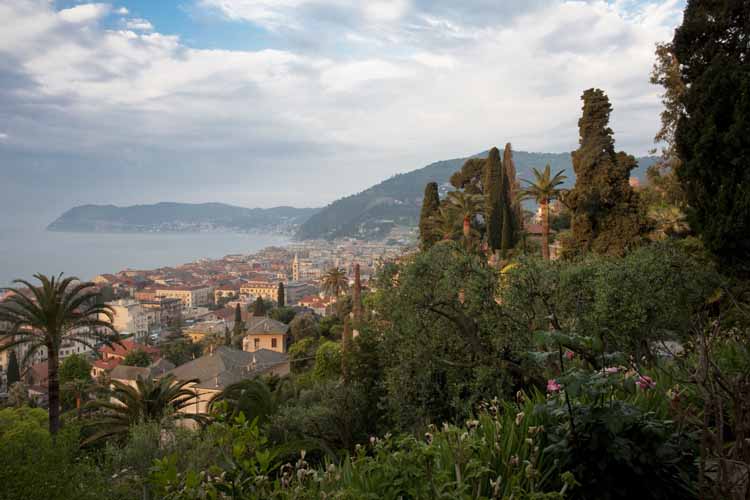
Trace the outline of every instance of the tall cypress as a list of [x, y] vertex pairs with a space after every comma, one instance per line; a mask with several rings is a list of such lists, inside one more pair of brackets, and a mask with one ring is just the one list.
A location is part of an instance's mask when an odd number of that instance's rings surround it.
[[239, 303], [236, 305], [235, 312], [233, 330], [233, 336], [236, 338], [244, 335], [245, 327], [244, 323], [242, 319], [241, 311]]
[[515, 244], [515, 235], [517, 224], [515, 220], [515, 213], [514, 209], [516, 192], [515, 182], [515, 166], [512, 157], [511, 144], [507, 143], [504, 150], [501, 176], [502, 180], [501, 203], [502, 226], [501, 233], [501, 245], [502, 255], [505, 257], [507, 253]]
[[514, 240], [514, 244], [518, 239], [518, 233], [522, 230], [523, 224], [523, 218], [522, 207], [519, 199], [520, 187], [520, 183], [517, 177], [517, 172], [513, 156], [511, 143], [507, 143], [504, 150], [503, 161], [505, 172], [508, 180], [507, 187], [508, 185], [510, 206], [513, 218]]
[[579, 122], [580, 148], [572, 153], [572, 161], [577, 183], [564, 199], [572, 212], [572, 247], [565, 250], [577, 253], [589, 251], [609, 255], [622, 255], [628, 248], [641, 242], [641, 224], [636, 196], [629, 184], [630, 171], [637, 165], [633, 157], [623, 152], [615, 152], [612, 129], [608, 125], [612, 108], [606, 95], [601, 89], [588, 89], [583, 94], [583, 114]]
[[362, 313], [361, 288], [360, 263], [356, 263], [354, 266], [354, 286], [352, 290], [352, 309], [354, 322], [356, 327], [359, 327], [361, 319]]
[[493, 147], [489, 152], [485, 165], [484, 178], [483, 182], [484, 190], [485, 213], [484, 214], [489, 248], [493, 251], [499, 250], [502, 246], [503, 202], [503, 179], [502, 164], [498, 148]]
[[440, 240], [440, 235], [436, 234], [431, 228], [430, 219], [433, 215], [437, 214], [440, 203], [438, 190], [438, 186], [436, 182], [429, 182], [425, 188], [424, 197], [420, 215], [419, 226], [420, 238], [422, 250], [426, 250]]
[[750, 3], [745, 0], [690, 0], [684, 13], [682, 25], [676, 30], [672, 46], [677, 61], [684, 90], [677, 99], [681, 108], [675, 132], [676, 151], [683, 163], [675, 170], [686, 195], [688, 205], [687, 214], [690, 227], [700, 235], [706, 247], [719, 258], [720, 263], [746, 275], [750, 275], [750, 118], [750, 22]]
[[7, 383], [8, 389], [13, 384], [20, 381], [20, 371], [18, 362], [15, 350], [10, 350], [8, 363], [7, 370]]
[[278, 288], [277, 291], [277, 303], [280, 308], [285, 306], [285, 290], [284, 286], [282, 282], [279, 282]]

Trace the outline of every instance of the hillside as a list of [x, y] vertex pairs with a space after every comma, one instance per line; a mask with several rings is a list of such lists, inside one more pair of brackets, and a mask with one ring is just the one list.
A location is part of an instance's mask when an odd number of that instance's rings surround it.
[[204, 231], [211, 230], [292, 232], [319, 209], [280, 207], [266, 209], [256, 208], [252, 209], [218, 203], [191, 204], [163, 202], [157, 204], [120, 207], [112, 205], [84, 205], [70, 209], [49, 225], [47, 229], [53, 231], [92, 232], [123, 232]]
[[[448, 180], [453, 173], [460, 168], [466, 157], [436, 162], [420, 169], [392, 177], [364, 191], [335, 201], [312, 216], [300, 226], [297, 236], [301, 239], [330, 238], [353, 236], [373, 239], [383, 237], [395, 225], [415, 225], [419, 215], [425, 184], [432, 181], [439, 182], [442, 196], [448, 188]], [[532, 153], [514, 150], [514, 157], [519, 179], [532, 179], [532, 167], [542, 168], [549, 162], [554, 172], [565, 168], [568, 179], [564, 187], [571, 187], [575, 180], [569, 153]], [[647, 167], [654, 163], [655, 157], [638, 158], [639, 165], [632, 175], [644, 181]], [[484, 152], [474, 156], [486, 156], [488, 152]]]

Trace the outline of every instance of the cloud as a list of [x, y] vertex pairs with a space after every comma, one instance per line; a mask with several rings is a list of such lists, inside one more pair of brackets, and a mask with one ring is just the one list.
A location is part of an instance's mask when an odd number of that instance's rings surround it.
[[128, 30], [141, 31], [152, 31], [154, 28], [152, 24], [147, 20], [140, 18], [132, 18], [124, 21], [124, 25]]
[[85, 23], [99, 19], [108, 13], [111, 8], [108, 4], [100, 3], [92, 3], [88, 4], [83, 4], [70, 8], [62, 10], [58, 12], [59, 17], [64, 21], [71, 23]]
[[252, 50], [206, 49], [185, 44], [179, 36], [158, 33], [147, 19], [124, 19], [120, 29], [107, 28], [103, 20], [110, 8], [102, 4], [84, 4], [57, 12], [47, 0], [21, 0], [0, 4], [0, 121], [14, 136], [0, 151], [0, 165], [15, 165], [13, 183], [18, 193], [41, 189], [39, 178], [65, 203], [92, 202], [135, 203], [169, 198], [190, 201], [218, 200], [248, 205], [320, 205], [396, 173], [417, 168], [432, 161], [473, 153], [511, 140], [520, 150], [569, 151], [576, 147], [581, 91], [596, 86], [606, 90], [614, 103], [613, 123], [618, 147], [637, 154], [646, 152], [658, 127], [659, 90], [648, 83], [655, 41], [668, 40], [680, 18], [681, 3], [675, 1], [625, 2], [546, 0], [497, 2], [493, 0], [407, 0], [360, 2], [345, 0], [200, 0], [200, 6], [222, 13], [230, 22], [253, 23], [272, 31], [271, 48]]
[[117, 9], [116, 10], [115, 12], [120, 15], [126, 15], [130, 12], [129, 11], [126, 7], [121, 7]]
[[6, 133], [4, 133], [0, 132], [0, 140], [2, 140], [3, 141], [8, 139], [9, 137], [10, 136]]

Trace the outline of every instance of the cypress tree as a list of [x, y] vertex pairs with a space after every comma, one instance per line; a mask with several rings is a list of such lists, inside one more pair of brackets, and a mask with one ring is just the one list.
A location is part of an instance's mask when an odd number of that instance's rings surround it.
[[362, 313], [361, 288], [360, 268], [360, 264], [356, 263], [354, 266], [354, 286], [352, 292], [352, 307], [353, 317], [356, 325], [359, 327], [359, 323], [361, 319]]
[[253, 304], [253, 316], [257, 317], [261, 317], [266, 315], [266, 307], [262, 297], [258, 297]]
[[577, 183], [564, 199], [572, 212], [572, 247], [565, 250], [577, 253], [588, 251], [609, 255], [622, 255], [627, 249], [640, 242], [641, 224], [636, 195], [629, 184], [630, 171], [637, 165], [635, 159], [623, 152], [615, 153], [613, 131], [608, 125], [612, 108], [606, 95], [601, 89], [588, 89], [583, 94], [583, 114], [579, 122], [580, 148], [572, 153], [572, 161]]
[[284, 286], [282, 282], [279, 282], [277, 293], [277, 303], [280, 308], [285, 306], [285, 291]]
[[435, 234], [431, 227], [430, 218], [438, 212], [440, 203], [438, 190], [438, 186], [436, 182], [429, 182], [425, 188], [424, 197], [420, 215], [419, 226], [420, 238], [422, 250], [426, 250], [440, 240], [440, 235]]
[[240, 307], [238, 302], [235, 309], [235, 313], [233, 329], [233, 335], [235, 338], [243, 336], [245, 331], [245, 326], [242, 320], [241, 311]]
[[504, 150], [503, 159], [504, 167], [508, 181], [507, 184], [509, 192], [509, 198], [511, 210], [513, 218], [514, 238], [514, 243], [518, 242], [518, 235], [522, 229], [523, 223], [523, 218], [522, 207], [519, 199], [520, 187], [520, 183], [517, 177], [517, 172], [513, 156], [511, 143], [507, 143]]
[[13, 384], [20, 381], [20, 371], [18, 362], [16, 354], [14, 350], [10, 350], [8, 363], [7, 370], [7, 383], [8, 389]]
[[672, 46], [677, 61], [684, 90], [677, 98], [681, 108], [675, 132], [676, 151], [682, 162], [676, 170], [688, 202], [687, 216], [690, 227], [700, 235], [707, 249], [716, 255], [721, 263], [745, 275], [750, 274], [750, 121], [750, 23], [750, 3], [745, 0], [692, 0], [687, 3], [682, 25], [676, 30]]
[[498, 148], [494, 147], [489, 151], [485, 166], [483, 185], [484, 185], [485, 219], [488, 247], [493, 251], [499, 250], [502, 245], [503, 205], [503, 179], [502, 164]]
[[227, 347], [232, 345], [232, 336], [227, 325], [225, 323], [224, 339], [224, 343]]

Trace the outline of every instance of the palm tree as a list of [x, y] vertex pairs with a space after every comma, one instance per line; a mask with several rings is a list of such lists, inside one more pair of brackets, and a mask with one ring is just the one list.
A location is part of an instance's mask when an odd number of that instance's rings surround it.
[[267, 382], [257, 378], [240, 381], [230, 385], [214, 396], [209, 403], [209, 410], [214, 411], [225, 411], [230, 417], [235, 417], [242, 413], [247, 419], [251, 421], [257, 418], [259, 426], [265, 424], [278, 409], [285, 398], [287, 392], [284, 382], [280, 382], [273, 391]]
[[348, 279], [345, 270], [341, 268], [335, 267], [329, 270], [322, 278], [322, 285], [323, 291], [329, 295], [338, 298], [341, 293], [345, 292], [348, 288]]
[[468, 241], [471, 236], [471, 223], [475, 216], [483, 211], [483, 196], [460, 191], [453, 191], [448, 194], [447, 199], [447, 209], [457, 215], [459, 219], [463, 221], [463, 236]]
[[112, 308], [99, 302], [99, 291], [92, 282], [81, 283], [74, 277], [63, 278], [62, 273], [55, 278], [36, 273], [35, 278], [40, 282], [40, 286], [35, 286], [24, 280], [14, 280], [14, 284], [22, 285], [28, 290], [12, 289], [12, 295], [0, 304], [0, 325], [4, 324], [8, 327], [0, 330], [0, 337], [9, 339], [0, 349], [4, 350], [20, 346], [27, 348], [22, 364], [26, 364], [36, 353], [46, 349], [47, 357], [49, 407], [49, 432], [55, 436], [60, 426], [59, 349], [65, 344], [76, 342], [94, 350], [98, 342], [110, 345], [119, 338], [112, 324], [114, 314]]
[[549, 234], [550, 230], [549, 219], [549, 207], [550, 201], [559, 197], [563, 190], [558, 188], [567, 178], [562, 170], [552, 176], [550, 164], [547, 164], [543, 173], [533, 167], [533, 172], [535, 177], [534, 181], [523, 180], [529, 185], [519, 193], [520, 199], [534, 199], [539, 203], [542, 210], [542, 255], [545, 260], [550, 260], [549, 243]]
[[180, 411], [196, 403], [197, 393], [186, 386], [199, 382], [198, 378], [185, 381], [178, 381], [170, 374], [155, 381], [149, 378], [138, 377], [134, 386], [113, 380], [110, 398], [91, 402], [86, 405], [87, 409], [103, 411], [103, 416], [90, 425], [96, 431], [83, 442], [86, 444], [110, 437], [121, 438], [127, 434], [131, 425], [146, 421], [160, 421], [166, 417], [176, 420], [189, 419], [202, 424], [208, 421], [206, 416], [198, 413], [180, 413]]
[[444, 205], [439, 207], [438, 211], [428, 219], [428, 224], [431, 232], [441, 237], [444, 241], [453, 239], [456, 232], [456, 214], [446, 205]]

